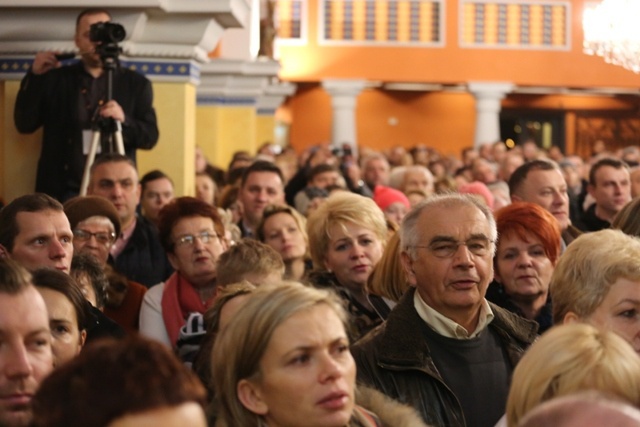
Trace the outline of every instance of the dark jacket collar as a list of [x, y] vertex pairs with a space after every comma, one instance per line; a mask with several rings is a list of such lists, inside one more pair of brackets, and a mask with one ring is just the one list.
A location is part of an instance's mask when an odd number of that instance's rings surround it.
[[[380, 327], [385, 329], [380, 332], [379, 352], [380, 362], [394, 365], [407, 367], [418, 366], [423, 367], [431, 365], [430, 352], [422, 330], [428, 326], [420, 317], [415, 309], [413, 301], [416, 288], [412, 287], [407, 291], [398, 304], [391, 312], [385, 324]], [[537, 324], [517, 316], [489, 302], [494, 314], [494, 318], [488, 327], [494, 329], [505, 341], [509, 337], [519, 347], [524, 349], [534, 341], [537, 335]]]

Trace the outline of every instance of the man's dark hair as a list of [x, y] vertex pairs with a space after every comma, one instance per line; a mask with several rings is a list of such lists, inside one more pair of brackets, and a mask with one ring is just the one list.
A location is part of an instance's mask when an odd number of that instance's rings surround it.
[[107, 288], [109, 284], [107, 275], [98, 261], [93, 255], [86, 253], [79, 253], [73, 256], [70, 273], [72, 277], [77, 279], [86, 276], [88, 279], [96, 297], [96, 304], [98, 309], [102, 309], [105, 303]]
[[244, 171], [241, 182], [241, 187], [243, 187], [251, 174], [259, 172], [268, 172], [277, 174], [284, 186], [284, 178], [282, 172], [278, 166], [271, 162], [262, 160], [258, 160], [252, 164]]
[[155, 169], [147, 173], [140, 179], [141, 189], [141, 193], [144, 193], [147, 183], [160, 179], [166, 179], [170, 181], [173, 187], [174, 184], [172, 179], [166, 174], [160, 170]]
[[0, 258], [0, 294], [16, 295], [22, 292], [29, 287], [32, 286], [32, 276], [25, 268], [15, 261], [8, 258]]
[[20, 232], [16, 219], [18, 213], [23, 212], [38, 212], [51, 210], [63, 212], [63, 205], [58, 201], [48, 195], [41, 193], [34, 193], [26, 195], [17, 198], [0, 210], [0, 244], [4, 246], [8, 252], [12, 253], [15, 238]]
[[508, 183], [510, 194], [518, 194], [521, 187], [527, 178], [528, 174], [533, 171], [543, 170], [541, 171], [559, 170], [559, 166], [554, 162], [550, 160], [540, 159], [536, 159], [519, 166], [512, 174], [509, 179]]
[[109, 16], [109, 20], [113, 19], [112, 18], [111, 15], [106, 9], [98, 8], [89, 8], [85, 9], [79, 13], [76, 19], [76, 29], [77, 29], [82, 18], [89, 15], [105, 14]]
[[86, 330], [88, 325], [89, 311], [88, 303], [74, 278], [67, 274], [58, 270], [47, 268], [36, 269], [32, 274], [32, 284], [38, 288], [46, 288], [60, 293], [67, 298], [74, 308], [76, 315], [77, 325], [79, 331]]
[[339, 170], [336, 166], [323, 163], [317, 165], [310, 169], [308, 173], [307, 178], [308, 181], [312, 181], [314, 177], [323, 173], [330, 172], [340, 172]]
[[248, 167], [246, 166], [241, 166], [243, 167], [239, 167], [229, 170], [227, 173], [227, 177], [226, 179], [227, 185], [238, 186], [240, 181], [241, 181], [244, 174]]
[[589, 172], [589, 183], [592, 187], [596, 185], [596, 174], [599, 169], [606, 166], [612, 167], [616, 169], [625, 169], [629, 172], [629, 166], [623, 161], [613, 158], [604, 158], [599, 160], [594, 164], [592, 166]]
[[116, 163], [123, 162], [127, 163], [133, 167], [137, 171], [136, 165], [131, 158], [119, 153], [111, 152], [113, 153], [107, 153], [99, 156], [95, 160], [91, 167], [90, 172], [92, 176], [97, 167], [103, 164], [110, 163]]

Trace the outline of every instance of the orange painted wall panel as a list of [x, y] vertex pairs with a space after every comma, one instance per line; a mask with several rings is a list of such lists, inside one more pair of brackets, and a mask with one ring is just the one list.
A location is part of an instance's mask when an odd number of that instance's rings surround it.
[[[318, 0], [310, 0], [308, 6], [310, 14], [308, 43], [304, 46], [284, 46], [280, 47], [281, 79], [298, 82], [319, 81], [325, 78], [353, 78], [386, 81], [443, 83], [462, 83], [470, 81], [509, 81], [519, 85], [587, 87], [598, 86], [634, 88], [640, 87], [640, 76], [617, 66], [607, 64], [599, 57], [582, 54], [582, 22], [583, 0], [572, 0], [570, 24], [571, 49], [566, 51], [466, 48], [459, 47], [460, 35], [466, 41], [472, 34], [459, 34], [459, 1], [447, 1], [442, 19], [445, 24], [445, 47], [351, 46], [319, 45], [317, 36]], [[376, 11], [381, 23], [376, 30], [378, 37], [385, 38], [387, 31], [385, 2], [376, 2]], [[541, 28], [531, 28], [531, 37], [537, 39], [542, 37]], [[531, 15], [542, 14], [542, 7], [531, 7]], [[552, 19], [563, 19], [557, 10], [552, 13]], [[553, 44], [559, 43], [558, 34], [553, 34]], [[508, 5], [508, 13], [512, 13], [517, 6]], [[510, 32], [509, 43], [515, 43], [514, 37]]]
[[[281, 78], [298, 83], [298, 91], [285, 106], [291, 117], [291, 143], [297, 150], [331, 138], [331, 100], [318, 83], [327, 78], [361, 79], [385, 82], [417, 82], [451, 84], [462, 84], [472, 81], [505, 81], [524, 86], [565, 87], [575, 88], [608, 87], [640, 88], [640, 76], [619, 67], [607, 64], [600, 58], [583, 54], [581, 19], [584, 0], [571, 0], [570, 31], [568, 35], [571, 45], [568, 51], [557, 50], [461, 48], [460, 43], [473, 43], [474, 31], [464, 32], [459, 30], [459, 1], [447, 1], [439, 19], [444, 23], [444, 47], [372, 46], [348, 46], [322, 45], [318, 43], [318, 0], [309, 0], [308, 43], [304, 46], [284, 46], [280, 48]], [[390, 92], [367, 90], [359, 96], [357, 109], [358, 141], [378, 150], [398, 143], [409, 147], [417, 143], [432, 145], [447, 154], [457, 154], [472, 142], [475, 124], [475, 101], [470, 94], [448, 92], [440, 93]], [[638, 111], [638, 101], [601, 97], [573, 96], [530, 96], [510, 95], [503, 102], [503, 109], [551, 109], [565, 111], [567, 119], [573, 117], [576, 110], [619, 110]], [[507, 9], [507, 46], [520, 43], [520, 4], [508, 4]], [[386, 2], [375, 2], [375, 12], [379, 20], [375, 35], [386, 41], [388, 27]], [[563, 8], [554, 6], [551, 10], [551, 21], [561, 24], [565, 18]], [[543, 28], [535, 25], [530, 31], [530, 38], [542, 41]], [[552, 32], [551, 45], [558, 46], [565, 42], [561, 33]], [[570, 119], [567, 125], [567, 150], [573, 150]], [[431, 36], [421, 24], [420, 40], [431, 41]], [[530, 10], [531, 15], [542, 16], [543, 9], [534, 5]], [[485, 19], [495, 20], [495, 10], [488, 8]], [[473, 8], [467, 5], [463, 11], [473, 18]], [[354, 24], [354, 37], [358, 38], [362, 30]], [[364, 2], [354, 4], [354, 9], [364, 7]], [[497, 34], [486, 34], [488, 39], [495, 40]], [[399, 22], [399, 35], [406, 31]], [[431, 19], [430, 15], [422, 13], [422, 19]], [[421, 10], [432, 7], [423, 3]]]
[[[390, 92], [370, 89], [362, 92], [358, 98], [356, 117], [358, 125], [357, 136], [359, 144], [379, 150], [396, 145], [411, 147], [418, 143], [422, 143], [436, 147], [446, 154], [459, 154], [461, 149], [472, 144], [475, 125], [475, 101], [471, 95], [464, 93], [438, 93]], [[330, 140], [331, 134], [331, 99], [320, 85], [301, 84], [296, 95], [289, 100], [285, 107], [289, 112], [291, 119], [290, 133], [292, 146], [299, 151], [311, 145]]]

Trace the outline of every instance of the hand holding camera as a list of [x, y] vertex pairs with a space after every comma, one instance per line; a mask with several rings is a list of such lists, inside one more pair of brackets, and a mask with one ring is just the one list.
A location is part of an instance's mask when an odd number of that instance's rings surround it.
[[44, 52], [38, 52], [35, 57], [32, 67], [32, 72], [38, 75], [43, 74], [51, 70], [60, 66], [60, 62], [57, 58], [55, 52], [48, 51]]

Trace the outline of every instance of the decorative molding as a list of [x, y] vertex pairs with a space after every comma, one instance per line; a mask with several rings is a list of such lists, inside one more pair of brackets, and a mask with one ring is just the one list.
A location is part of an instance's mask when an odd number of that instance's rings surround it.
[[263, 59], [252, 61], [214, 59], [201, 67], [201, 83], [197, 89], [197, 99], [199, 105], [209, 105], [213, 104], [222, 105], [257, 105], [261, 96], [270, 95], [283, 97], [293, 92], [292, 85], [278, 83], [277, 75], [281, 65], [276, 61]]
[[235, 96], [231, 95], [227, 96], [219, 96], [197, 95], [197, 105], [210, 105], [233, 106], [237, 107], [240, 106], [248, 106], [252, 107], [256, 105], [256, 98]]
[[[251, 5], [249, 0], [133, 0], [129, 1], [113, 0], [108, 6], [113, 22], [121, 23], [127, 31], [127, 37], [121, 44], [123, 55], [133, 58], [164, 58], [194, 60], [204, 63], [209, 61], [208, 55], [216, 46], [225, 28], [241, 27], [249, 15]], [[79, 11], [88, 7], [104, 7], [104, 2], [90, 1], [56, 1], [53, 6], [51, 0], [21, 0], [19, 9], [14, 0], [0, 0], [0, 56], [32, 55], [41, 50], [56, 50], [71, 52], [76, 48], [73, 42], [76, 17]]]
[[270, 85], [265, 89], [265, 93], [257, 99], [256, 108], [256, 114], [263, 116], [271, 116], [275, 115], [276, 111], [282, 104], [286, 98], [294, 93], [296, 88], [295, 84], [284, 82], [277, 82]]
[[[200, 65], [195, 61], [150, 60], [121, 58], [121, 67], [128, 68], [143, 74], [153, 81], [160, 81], [183, 82], [188, 81], [194, 84], [198, 84], [200, 77]], [[29, 69], [33, 61], [33, 57], [0, 57], [0, 80], [20, 80]], [[78, 60], [68, 60], [63, 62], [63, 66], [76, 62]]]

